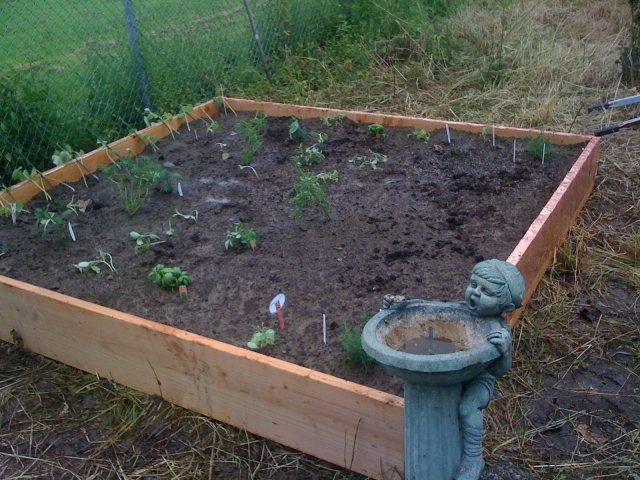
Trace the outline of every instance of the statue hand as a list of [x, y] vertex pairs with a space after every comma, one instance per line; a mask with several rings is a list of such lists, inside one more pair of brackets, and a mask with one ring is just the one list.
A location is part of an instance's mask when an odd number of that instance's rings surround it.
[[508, 352], [511, 348], [511, 336], [510, 332], [506, 329], [501, 329], [492, 331], [487, 335], [487, 340], [496, 347], [499, 352], [503, 355]]

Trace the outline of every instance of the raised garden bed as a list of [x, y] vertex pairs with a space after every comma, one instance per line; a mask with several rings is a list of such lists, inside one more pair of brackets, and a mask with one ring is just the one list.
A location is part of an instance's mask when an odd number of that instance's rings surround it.
[[[399, 293], [422, 298], [460, 299], [470, 267], [480, 258], [507, 258], [524, 272], [531, 295], [551, 256], [590, 191], [594, 177], [597, 139], [583, 136], [545, 133], [545, 138], [558, 145], [575, 145], [547, 155], [545, 163], [525, 151], [525, 142], [518, 139], [513, 162], [513, 138], [538, 137], [538, 131], [453, 123], [226, 99], [229, 114], [219, 117], [220, 128], [207, 136], [205, 125], [199, 125], [199, 139], [194, 138], [195, 121], [175, 139], [160, 143], [156, 159], [175, 163], [185, 197], [156, 195], [131, 218], [121, 208], [114, 188], [107, 185], [75, 185], [74, 200], [91, 200], [94, 208], [74, 221], [79, 242], [63, 244], [33, 232], [33, 225], [12, 227], [10, 219], [2, 219], [1, 246], [10, 253], [0, 258], [0, 270], [10, 276], [174, 326], [169, 327], [3, 277], [0, 283], [0, 338], [10, 342], [20, 336], [27, 348], [85, 370], [96, 373], [371, 476], [402, 465], [402, 400], [393, 395], [324, 374], [330, 373], [396, 393], [400, 387], [374, 368], [365, 375], [346, 363], [337, 333], [343, 321], [356, 327], [363, 312], [378, 309], [383, 293]], [[315, 209], [294, 210], [296, 170], [290, 158], [300, 142], [290, 139], [289, 117], [324, 117], [345, 114], [351, 119], [329, 127], [316, 120], [299, 122], [309, 132], [326, 132], [329, 138], [319, 145], [327, 159], [305, 169], [317, 173], [338, 171], [338, 181], [325, 183], [329, 217]], [[168, 125], [160, 124], [82, 158], [83, 167], [71, 163], [50, 172], [40, 186], [47, 188], [61, 181], [74, 182], [127, 149], [137, 155], [146, 147], [140, 138], [169, 136]], [[260, 323], [275, 327], [278, 321], [266, 312], [269, 301], [280, 290], [287, 294], [286, 329], [277, 333], [276, 344], [265, 351], [269, 357], [227, 344], [245, 345]], [[243, 141], [233, 125], [254, 115], [239, 112], [260, 110], [271, 117], [252, 169], [238, 169]], [[187, 301], [158, 289], [145, 278], [156, 263], [174, 264], [188, 271], [193, 281]], [[260, 237], [255, 251], [224, 251], [225, 233], [236, 221], [252, 227]], [[73, 263], [94, 258], [99, 248], [113, 255], [118, 274], [75, 273]], [[40, 191], [33, 182], [26, 182], [2, 194], [2, 202], [27, 201]], [[157, 233], [164, 242], [136, 254], [129, 231]], [[211, 102], [196, 108], [192, 117], [216, 116], [219, 109]], [[385, 139], [369, 136], [367, 123], [385, 124]], [[51, 193], [63, 206], [72, 192], [60, 187]], [[177, 207], [183, 213], [199, 212], [197, 222], [171, 216]], [[433, 132], [428, 140], [407, 137], [417, 128]], [[322, 343], [322, 313], [329, 321], [328, 346]], [[16, 252], [27, 235], [32, 240], [21, 258]], [[176, 233], [166, 238], [169, 217]], [[277, 357], [314, 368], [309, 370], [272, 357]], [[36, 199], [28, 208], [41, 206]], [[318, 142], [307, 138], [305, 146]]]

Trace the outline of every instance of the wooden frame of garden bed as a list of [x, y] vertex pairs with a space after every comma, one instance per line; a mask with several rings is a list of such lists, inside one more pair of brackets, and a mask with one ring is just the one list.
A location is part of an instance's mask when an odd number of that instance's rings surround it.
[[[0, 339], [11, 343], [20, 337], [26, 349], [152, 395], [336, 464], [376, 478], [395, 469], [403, 470], [403, 402], [402, 398], [257, 353], [8, 278], [0, 275]], [[597, 163], [598, 137], [545, 132], [545, 136], [557, 144], [589, 143], [508, 259], [522, 271], [527, 283], [528, 300], [593, 187]], [[270, 116], [322, 117], [340, 114], [358, 122], [424, 129], [430, 131], [443, 128], [480, 134], [485, 125], [260, 102], [226, 98], [223, 107], [231, 111], [261, 111]], [[141, 153], [146, 146], [142, 139], [146, 136], [162, 138], [170, 134], [167, 125], [159, 123], [90, 153], [74, 161], [46, 172], [36, 182], [47, 190], [63, 182], [73, 182], [122, 156]], [[26, 203], [41, 192], [32, 182], [23, 182], [0, 193], [0, 201]], [[211, 101], [196, 107], [189, 118], [170, 120], [175, 129], [186, 120], [218, 115], [220, 109]], [[538, 136], [539, 131], [495, 126], [495, 136], [518, 138]], [[513, 326], [517, 313], [509, 319]]]

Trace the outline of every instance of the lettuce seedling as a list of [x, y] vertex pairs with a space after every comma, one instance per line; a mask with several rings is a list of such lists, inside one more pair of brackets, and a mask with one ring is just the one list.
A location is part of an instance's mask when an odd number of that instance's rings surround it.
[[383, 138], [386, 136], [384, 126], [383, 126], [379, 124], [372, 124], [368, 126], [368, 133], [370, 137], [375, 138]]
[[135, 242], [135, 252], [146, 252], [150, 250], [152, 246], [163, 243], [157, 235], [153, 233], [146, 233], [142, 234], [135, 231], [131, 231], [130, 236]]
[[148, 275], [149, 279], [158, 286], [165, 289], [174, 289], [183, 286], [188, 286], [191, 282], [188, 273], [182, 270], [178, 267], [170, 267], [162, 264], [157, 264]]
[[275, 330], [271, 328], [264, 327], [254, 333], [251, 339], [247, 344], [248, 348], [254, 350], [258, 350], [270, 346], [274, 345], [275, 341]]

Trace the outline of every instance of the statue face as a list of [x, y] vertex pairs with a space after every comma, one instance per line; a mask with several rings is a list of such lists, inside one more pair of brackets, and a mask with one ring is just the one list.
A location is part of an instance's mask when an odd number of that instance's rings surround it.
[[479, 317], [499, 316], [505, 308], [500, 294], [501, 286], [490, 282], [472, 273], [468, 286], [465, 293], [465, 300], [469, 308], [473, 314]]

